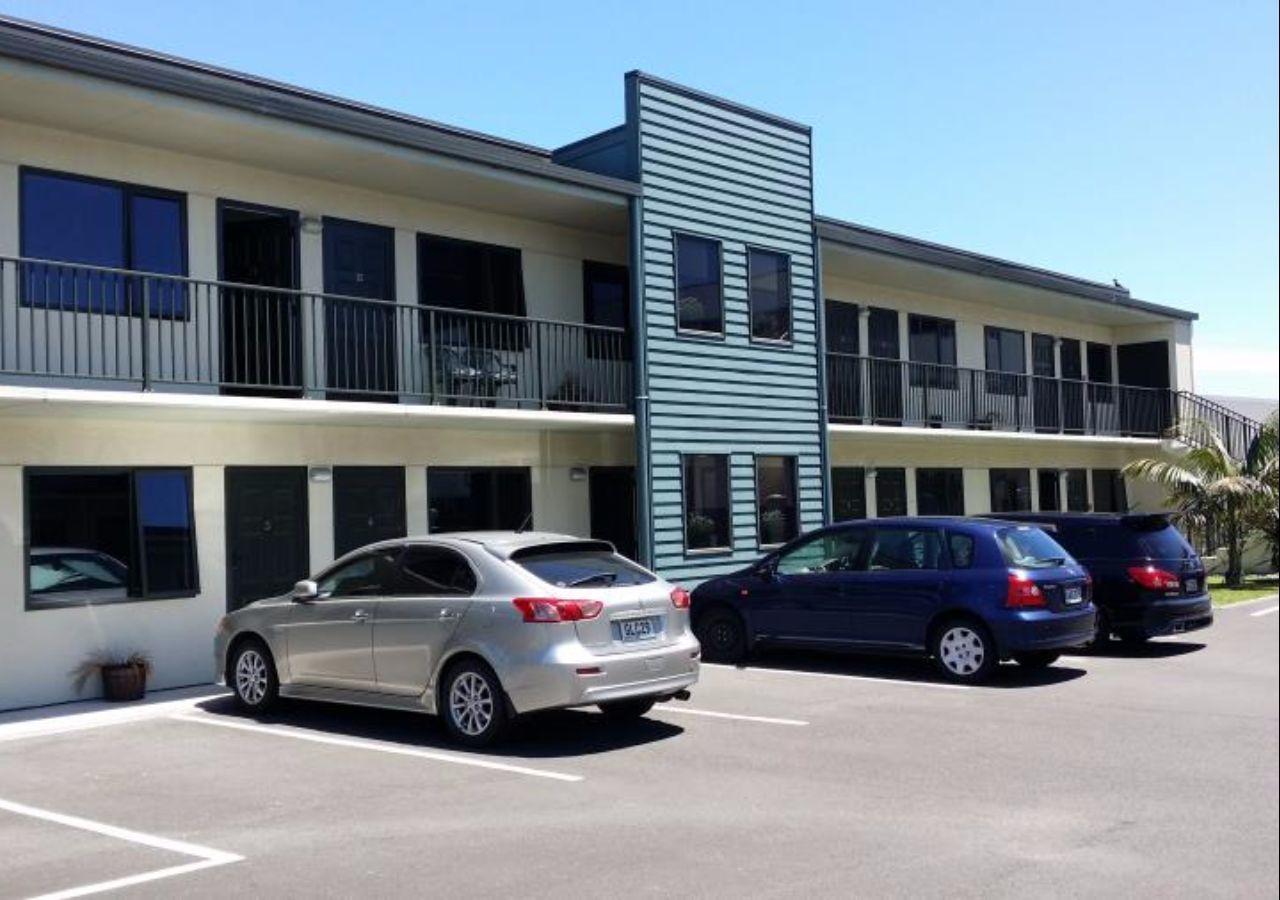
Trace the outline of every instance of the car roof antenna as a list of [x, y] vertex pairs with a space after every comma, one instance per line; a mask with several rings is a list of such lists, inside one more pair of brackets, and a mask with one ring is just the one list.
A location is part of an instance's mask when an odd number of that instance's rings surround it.
[[521, 523], [516, 529], [516, 533], [523, 533], [531, 525], [532, 515], [532, 511], [529, 511], [524, 518]]

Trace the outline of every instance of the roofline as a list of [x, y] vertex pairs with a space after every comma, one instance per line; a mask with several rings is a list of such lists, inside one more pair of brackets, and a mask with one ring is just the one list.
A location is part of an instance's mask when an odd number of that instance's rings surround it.
[[770, 113], [706, 92], [636, 69], [626, 73], [625, 77], [653, 84], [695, 100], [719, 107], [726, 110], [754, 117], [781, 127], [808, 135], [812, 132], [811, 126]]
[[353, 135], [478, 164], [621, 195], [639, 195], [639, 183], [554, 164], [548, 150], [239, 72], [21, 19], [0, 15], [0, 55], [46, 66], [217, 104], [277, 119]]
[[1135, 299], [1123, 288], [915, 238], [825, 216], [815, 216], [815, 227], [820, 238], [848, 246], [963, 272], [1076, 296], [1092, 301], [1192, 322], [1200, 317], [1198, 313]]

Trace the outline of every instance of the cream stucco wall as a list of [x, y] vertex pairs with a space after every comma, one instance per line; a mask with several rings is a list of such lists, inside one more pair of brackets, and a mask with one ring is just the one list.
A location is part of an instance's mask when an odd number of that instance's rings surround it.
[[[434, 465], [513, 465], [531, 468], [535, 525], [540, 529], [589, 534], [588, 482], [571, 477], [572, 468], [633, 463], [630, 431], [564, 432], [417, 427], [355, 427], [214, 421], [184, 422], [110, 418], [0, 417], [0, 709], [74, 699], [68, 672], [91, 650], [146, 650], [155, 660], [154, 686], [159, 688], [210, 681], [214, 675], [210, 648], [215, 621], [226, 610], [224, 468], [233, 465], [405, 465], [407, 527], [416, 534], [427, 530], [427, 469]], [[197, 597], [76, 608], [29, 611], [24, 610], [23, 466], [118, 466], [155, 465], [191, 466], [201, 591]], [[332, 484], [309, 483], [311, 567], [314, 571], [333, 559]]]

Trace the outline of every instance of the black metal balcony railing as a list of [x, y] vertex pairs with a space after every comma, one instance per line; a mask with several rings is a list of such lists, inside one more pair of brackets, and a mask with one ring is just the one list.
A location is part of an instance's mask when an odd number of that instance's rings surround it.
[[[1202, 423], [1218, 435], [1230, 456], [1237, 459], [1245, 459], [1252, 449], [1263, 427], [1262, 423], [1244, 416], [1207, 398], [1181, 390], [1176, 397], [1176, 416], [1178, 421]], [[1186, 436], [1191, 440], [1204, 439], [1193, 430]]]
[[574, 411], [624, 411], [630, 408], [632, 368], [628, 334], [622, 329], [523, 317], [508, 316], [38, 260], [0, 257], [0, 377], [43, 384], [92, 382], [140, 389], [209, 390], [246, 395], [295, 396]]
[[1176, 393], [1169, 390], [1088, 382], [833, 353], [827, 353], [828, 413], [832, 422], [1070, 434], [1160, 437], [1170, 428], [1179, 413]]

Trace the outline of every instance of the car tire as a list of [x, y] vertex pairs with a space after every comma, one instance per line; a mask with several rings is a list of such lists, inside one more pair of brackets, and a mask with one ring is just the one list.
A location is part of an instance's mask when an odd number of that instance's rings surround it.
[[1096, 614], [1094, 635], [1087, 645], [1089, 648], [1097, 650], [1104, 649], [1111, 642], [1112, 631], [1109, 617], [1104, 610], [1099, 609]]
[[1033, 670], [1042, 670], [1052, 665], [1060, 658], [1061, 654], [1055, 651], [1032, 651], [1014, 654], [1013, 658], [1021, 667]]
[[739, 615], [729, 609], [714, 609], [699, 618], [695, 625], [694, 632], [701, 645], [703, 659], [715, 663], [736, 664], [745, 658], [749, 650], [745, 624]]
[[255, 637], [245, 639], [238, 644], [231, 658], [227, 673], [228, 686], [232, 689], [237, 705], [242, 711], [259, 716], [273, 706], [278, 698], [279, 683], [274, 660], [269, 649], [263, 641]]
[[948, 619], [935, 629], [930, 649], [936, 666], [946, 679], [960, 683], [980, 683], [988, 679], [999, 665], [998, 651], [988, 628], [976, 620], [968, 618]]
[[600, 710], [608, 720], [617, 722], [632, 721], [643, 717], [652, 709], [656, 702], [656, 697], [641, 697], [598, 704]]
[[450, 739], [465, 746], [476, 748], [492, 745], [504, 734], [511, 720], [505, 693], [497, 676], [487, 665], [478, 660], [468, 659], [451, 666], [442, 681], [439, 711]]

